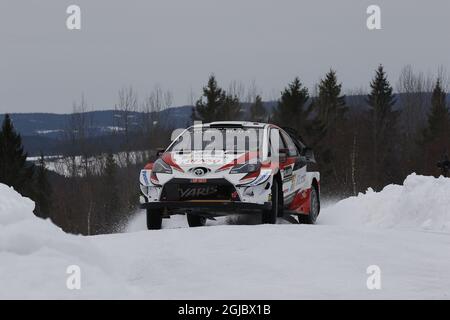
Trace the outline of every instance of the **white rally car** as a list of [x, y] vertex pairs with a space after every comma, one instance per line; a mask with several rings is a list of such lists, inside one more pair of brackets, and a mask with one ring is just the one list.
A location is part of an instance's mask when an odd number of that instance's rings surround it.
[[283, 129], [271, 124], [247, 122], [228, 121], [193, 125], [179, 134], [165, 151], [159, 151], [157, 161], [147, 164], [140, 174], [141, 208], [146, 209], [148, 229], [160, 229], [163, 218], [176, 214], [186, 214], [189, 226], [193, 227], [205, 225], [206, 220], [225, 215], [236, 214], [260, 214], [262, 223], [276, 224], [277, 217], [283, 217], [293, 222], [296, 215], [300, 223], [314, 224], [320, 212], [320, 173], [311, 169], [316, 165], [312, 150], [305, 146], [293, 130]]

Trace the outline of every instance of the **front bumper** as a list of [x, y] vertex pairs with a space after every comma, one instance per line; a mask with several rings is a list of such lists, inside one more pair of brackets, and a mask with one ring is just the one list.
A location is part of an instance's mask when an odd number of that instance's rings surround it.
[[157, 202], [149, 202], [139, 205], [143, 209], [166, 209], [169, 211], [174, 211], [173, 214], [184, 212], [211, 210], [209, 214], [218, 216], [226, 214], [253, 213], [252, 212], [271, 209], [272, 203], [267, 201], [263, 204], [251, 203], [235, 201], [159, 201]]

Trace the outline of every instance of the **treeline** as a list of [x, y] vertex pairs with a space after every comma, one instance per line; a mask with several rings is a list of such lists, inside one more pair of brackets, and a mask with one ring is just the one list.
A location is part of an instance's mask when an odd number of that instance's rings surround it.
[[[157, 87], [140, 103], [137, 94], [132, 87], [120, 89], [115, 107], [112, 132], [119, 144], [113, 148], [121, 151], [114, 153], [103, 146], [98, 145], [99, 138], [94, 139], [90, 134], [92, 128], [95, 124], [89, 115], [90, 108], [86, 99], [82, 96], [81, 100], [73, 105], [73, 111], [66, 129], [64, 142], [67, 151], [64, 155], [63, 160], [58, 162], [62, 170], [55, 170], [63, 174], [53, 176], [50, 180], [53, 188], [51, 214], [52, 220], [68, 232], [86, 234], [93, 234], [115, 232], [121, 231], [127, 221], [135, 212], [138, 208], [139, 200], [139, 172], [145, 164], [155, 153], [156, 148], [165, 146], [169, 143], [172, 130], [168, 119], [161, 116], [161, 111], [169, 107], [172, 102], [171, 94]], [[136, 117], [136, 111], [141, 111], [142, 118]]]
[[[404, 67], [397, 82], [395, 93], [384, 68], [380, 64], [369, 83], [369, 91], [358, 90], [346, 95], [335, 71], [329, 70], [311, 92], [298, 77], [292, 80], [271, 103], [263, 102], [262, 94], [254, 83], [248, 88], [234, 81], [226, 90], [220, 87], [215, 76], [211, 75], [199, 98], [191, 97], [192, 115], [189, 125], [194, 121], [242, 120], [274, 123], [297, 130], [308, 145], [314, 148], [320, 169], [323, 196], [346, 197], [371, 188], [378, 190], [391, 183], [401, 183], [408, 174], [413, 173], [438, 176], [440, 172], [436, 165], [450, 149], [450, 117], [446, 101], [448, 81], [444, 71], [440, 69], [437, 75], [429, 76], [414, 72], [410, 66]], [[120, 89], [115, 109], [113, 134], [119, 138], [114, 153], [91, 136], [91, 129], [94, 125], [87, 112], [91, 109], [84, 97], [74, 105], [72, 114], [65, 130], [64, 170], [57, 170], [60, 174], [47, 170], [44, 157], [35, 165], [26, 162], [26, 154], [21, 145], [20, 135], [15, 132], [10, 119], [6, 116], [0, 135], [0, 182], [13, 186], [20, 192], [37, 202], [36, 214], [42, 217], [49, 217], [66, 231], [71, 233], [94, 234], [120, 231], [124, 224], [137, 210], [139, 193], [138, 174], [143, 165], [155, 155], [155, 149], [168, 145], [174, 126], [169, 113], [160, 113], [172, 105], [172, 94], [157, 87], [145, 99], [140, 99], [132, 87]], [[136, 118], [135, 111], [144, 112], [142, 117]]]
[[[64, 151], [60, 159], [46, 160], [43, 154], [35, 164], [27, 160], [28, 156], [23, 148], [21, 136], [14, 128], [11, 118], [6, 114], [0, 134], [0, 182], [13, 187], [19, 192], [36, 202], [35, 215], [44, 218], [49, 218], [66, 232], [88, 235], [120, 231], [129, 217], [133, 215], [139, 203], [139, 171], [143, 166], [155, 153], [156, 148], [166, 146], [170, 141], [171, 131], [168, 120], [162, 117], [160, 112], [171, 104], [171, 94], [157, 87], [140, 104], [136, 93], [132, 87], [121, 89], [118, 94], [118, 101], [115, 107], [113, 135], [117, 136], [116, 140], [120, 145], [114, 146], [115, 152], [100, 144], [101, 138], [93, 135], [92, 128], [96, 125], [88, 112], [91, 108], [83, 95], [73, 106], [73, 111], [64, 131]], [[135, 114], [139, 110], [143, 116], [138, 119]], [[52, 170], [47, 169], [52, 165]]]
[[446, 88], [448, 81], [444, 71], [440, 69], [437, 76], [425, 76], [421, 73], [414, 73], [410, 66], [404, 67], [398, 81], [398, 95], [394, 94], [394, 89], [388, 80], [384, 67], [381, 65], [376, 69], [368, 93], [361, 90], [353, 93], [351, 101], [347, 101], [335, 71], [331, 69], [317, 85], [313, 96], [299, 78], [295, 78], [282, 92], [274, 109], [266, 109], [259, 94], [254, 95], [249, 114], [243, 112], [239, 98], [236, 94], [227, 92], [219, 86], [215, 77], [211, 76], [203, 91], [203, 95], [196, 103], [192, 111], [192, 119], [207, 122], [219, 120], [235, 120], [242, 119], [252, 121], [269, 122], [295, 129], [315, 151], [322, 177], [321, 185], [325, 196], [343, 197], [356, 194], [370, 187], [376, 190], [380, 190], [389, 183], [401, 183], [407, 175], [413, 172], [426, 175], [439, 175], [440, 171], [436, 164], [450, 151], [450, 127], [449, 112], [446, 102]]

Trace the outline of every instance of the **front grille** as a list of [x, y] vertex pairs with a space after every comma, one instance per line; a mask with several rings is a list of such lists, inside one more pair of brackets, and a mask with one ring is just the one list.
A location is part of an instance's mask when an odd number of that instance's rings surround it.
[[236, 191], [233, 185], [224, 179], [210, 179], [203, 183], [192, 183], [190, 179], [173, 179], [164, 185], [161, 196], [161, 201], [182, 201], [205, 200], [239, 201]]

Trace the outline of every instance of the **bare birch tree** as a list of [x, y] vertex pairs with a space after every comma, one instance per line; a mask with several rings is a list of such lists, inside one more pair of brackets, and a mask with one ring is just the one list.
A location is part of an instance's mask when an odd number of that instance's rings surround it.
[[127, 88], [123, 88], [119, 90], [118, 97], [118, 103], [115, 107], [115, 115], [118, 126], [118, 132], [124, 136], [124, 144], [123, 148], [125, 153], [125, 166], [129, 166], [131, 163], [130, 155], [132, 146], [131, 143], [131, 135], [133, 128], [137, 126], [136, 112], [138, 108], [138, 98], [137, 94], [131, 86]]
[[162, 113], [173, 104], [173, 94], [169, 91], [165, 91], [159, 86], [155, 86], [153, 90], [148, 97], [144, 100], [141, 108], [143, 113], [143, 123], [144, 139], [146, 139], [143, 145], [149, 147], [154, 145], [156, 141], [155, 137], [157, 137], [159, 132], [167, 128], [168, 124], [168, 119], [167, 114], [165, 115]]

